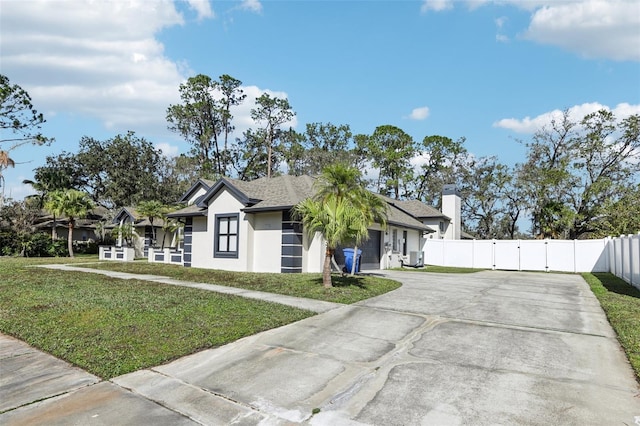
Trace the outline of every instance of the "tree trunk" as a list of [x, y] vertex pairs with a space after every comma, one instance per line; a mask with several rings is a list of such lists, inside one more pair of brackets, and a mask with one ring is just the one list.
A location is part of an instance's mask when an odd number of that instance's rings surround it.
[[68, 246], [69, 256], [74, 259], [73, 246], [73, 232], [74, 226], [73, 219], [69, 217], [69, 225], [68, 242]]
[[358, 247], [356, 244], [354, 247], [354, 252], [352, 261], [352, 265], [350, 273], [350, 275], [354, 276], [356, 271], [356, 267], [357, 255]]
[[331, 260], [333, 256], [333, 250], [327, 248], [326, 250], [325, 261], [324, 261], [322, 277], [323, 281], [323, 286], [326, 288], [332, 288], [331, 269]]
[[267, 178], [270, 178], [271, 176], [271, 172], [272, 152], [272, 142], [270, 138], [269, 137], [268, 148], [268, 155], [267, 168], [268, 166], [267, 174]]
[[55, 214], [53, 216], [52, 236], [52, 241], [55, 241], [57, 238], [57, 222]]
[[150, 243], [150, 247], [156, 247], [156, 233], [155, 228], [153, 225], [153, 218], [150, 217], [149, 219], [151, 226], [152, 241]]

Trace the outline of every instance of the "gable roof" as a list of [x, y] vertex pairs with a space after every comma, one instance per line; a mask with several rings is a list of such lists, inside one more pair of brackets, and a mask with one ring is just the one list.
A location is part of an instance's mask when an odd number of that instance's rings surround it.
[[[123, 217], [129, 217], [132, 223], [136, 226], [151, 226], [151, 223], [148, 218], [140, 215], [134, 207], [122, 207], [116, 214], [112, 220], [112, 224], [118, 225]], [[162, 227], [164, 224], [164, 219], [156, 217], [153, 222], [153, 227]]]
[[183, 202], [187, 202], [199, 189], [203, 189], [206, 191], [210, 189], [216, 182], [206, 179], [200, 178], [192, 185], [178, 201], [178, 202], [182, 203]]

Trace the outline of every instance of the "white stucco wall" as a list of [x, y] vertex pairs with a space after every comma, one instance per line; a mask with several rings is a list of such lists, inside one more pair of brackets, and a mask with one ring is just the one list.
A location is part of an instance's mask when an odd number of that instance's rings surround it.
[[[431, 233], [426, 236], [427, 239], [444, 239], [445, 235], [449, 228], [450, 224], [448, 220], [437, 218], [428, 218], [422, 220], [422, 223], [427, 226], [435, 232]], [[444, 232], [440, 232], [440, 222], [444, 222]]]
[[322, 272], [326, 250], [324, 240], [320, 233], [316, 233], [313, 239], [309, 239], [306, 231], [303, 235], [303, 272], [309, 272], [311, 273]]
[[216, 268], [212, 265], [213, 261], [213, 230], [211, 231], [211, 235], [209, 235], [206, 217], [197, 216], [193, 217], [192, 228], [192, 248], [191, 267], [207, 268]]
[[[409, 265], [410, 258], [410, 254], [412, 251], [421, 252], [425, 241], [422, 238], [422, 231], [404, 228], [389, 225], [388, 232], [384, 234], [384, 247], [386, 251], [382, 257], [381, 262], [381, 269], [397, 268], [402, 266], [401, 261]], [[403, 255], [403, 231], [407, 231], [406, 242], [407, 246], [406, 251], [407, 255]], [[397, 250], [393, 250], [393, 231], [397, 229]]]
[[[248, 259], [250, 246], [248, 240], [253, 238], [253, 232], [246, 214], [239, 210], [245, 206], [227, 191], [223, 189], [210, 200], [208, 208], [207, 226], [202, 218], [194, 218], [193, 229], [192, 266], [196, 267], [240, 271], [249, 271]], [[215, 214], [233, 214], [239, 212], [238, 251], [238, 258], [214, 258]]]
[[251, 267], [250, 271], [259, 272], [274, 272], [279, 273], [281, 269], [282, 241], [282, 212], [269, 212], [254, 214], [252, 218], [254, 232], [253, 235], [253, 249]]
[[461, 199], [458, 195], [452, 194], [443, 194], [442, 201], [442, 213], [446, 216], [450, 217], [451, 221], [448, 227], [447, 227], [444, 239], [448, 239], [459, 240], [461, 235]]

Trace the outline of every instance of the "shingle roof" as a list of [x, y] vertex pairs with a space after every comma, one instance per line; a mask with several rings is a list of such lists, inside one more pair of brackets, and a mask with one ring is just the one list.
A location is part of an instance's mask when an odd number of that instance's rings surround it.
[[175, 217], [179, 217], [202, 216], [206, 216], [207, 212], [207, 208], [202, 208], [196, 205], [195, 203], [184, 208], [170, 213], [165, 216], [170, 217], [168, 218]]
[[418, 200], [393, 200], [393, 203], [413, 216], [417, 218], [442, 218], [451, 219], [438, 210]]

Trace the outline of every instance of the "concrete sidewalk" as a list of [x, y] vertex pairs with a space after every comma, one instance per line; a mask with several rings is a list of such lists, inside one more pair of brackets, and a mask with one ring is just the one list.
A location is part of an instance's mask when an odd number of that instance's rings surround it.
[[93, 273], [119, 279], [133, 279], [186, 287], [196, 288], [219, 293], [235, 295], [247, 298], [273, 302], [285, 305], [307, 310], [318, 313], [322, 313], [343, 306], [342, 304], [335, 303], [312, 299], [296, 297], [265, 292], [250, 290], [227, 286], [187, 281], [174, 279], [164, 276], [160, 276], [144, 274], [137, 274], [81, 267], [62, 264], [52, 264], [50, 265], [40, 265], [34, 267], [67, 271]]
[[550, 425], [633, 425], [640, 417], [640, 390], [630, 367], [598, 303], [580, 276], [492, 271], [463, 275], [384, 271], [389, 277], [404, 282], [400, 289], [354, 305], [337, 308], [299, 322], [251, 336], [219, 348], [203, 351], [161, 366], [124, 375], [107, 382], [88, 383], [59, 396], [13, 409], [0, 415], [1, 424], [222, 424], [405, 425]]

